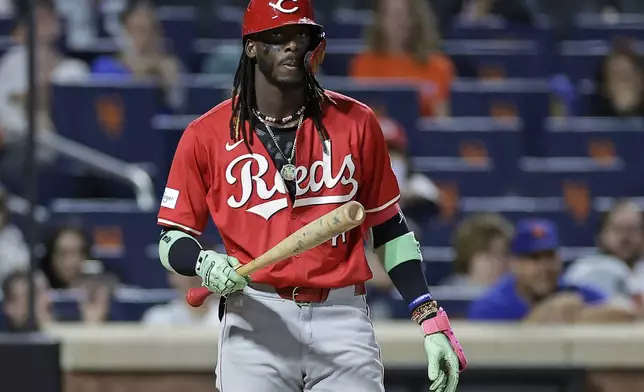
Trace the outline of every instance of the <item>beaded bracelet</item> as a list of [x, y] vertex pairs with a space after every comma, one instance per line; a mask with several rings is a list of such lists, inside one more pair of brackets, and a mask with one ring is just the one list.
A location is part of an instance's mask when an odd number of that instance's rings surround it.
[[438, 303], [435, 301], [431, 301], [422, 304], [416, 308], [412, 312], [412, 321], [413, 321], [419, 324], [431, 315], [438, 313], [439, 309]]

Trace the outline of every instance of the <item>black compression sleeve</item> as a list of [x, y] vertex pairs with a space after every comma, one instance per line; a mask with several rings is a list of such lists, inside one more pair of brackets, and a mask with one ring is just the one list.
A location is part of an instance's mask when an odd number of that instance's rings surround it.
[[[429, 292], [422, 265], [421, 260], [409, 260], [399, 264], [389, 271], [388, 274], [393, 283], [407, 304], [411, 303], [415, 299]], [[402, 211], [399, 214], [377, 226], [372, 229], [374, 246], [374, 250], [390, 241], [411, 232]]]
[[398, 214], [386, 221], [372, 228], [373, 242], [374, 249], [378, 249], [379, 247], [392, 240], [408, 233], [411, 231], [402, 212], [399, 212]]
[[[180, 275], [189, 276], [196, 276], [195, 268], [199, 255], [202, 250], [198, 242], [193, 239], [186, 237], [182, 237], [175, 241], [170, 248], [168, 254], [168, 260], [172, 269]], [[161, 233], [162, 240], [168, 230], [164, 229]]]
[[421, 262], [412, 262], [405, 262], [394, 267], [388, 274], [397, 289], [407, 304], [411, 303], [417, 298], [430, 292], [425, 277]]

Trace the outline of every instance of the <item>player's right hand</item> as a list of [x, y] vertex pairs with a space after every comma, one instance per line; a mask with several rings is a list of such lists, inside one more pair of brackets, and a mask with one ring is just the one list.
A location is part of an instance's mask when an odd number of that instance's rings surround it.
[[236, 268], [240, 266], [240, 262], [236, 258], [210, 250], [201, 250], [198, 261], [195, 269], [198, 276], [202, 277], [202, 285], [210, 290], [223, 296], [226, 296], [247, 286], [249, 280], [241, 276], [236, 272]]

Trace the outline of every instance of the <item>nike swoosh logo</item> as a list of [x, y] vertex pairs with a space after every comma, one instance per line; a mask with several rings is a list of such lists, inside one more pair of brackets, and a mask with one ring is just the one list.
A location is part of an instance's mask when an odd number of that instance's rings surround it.
[[231, 145], [227, 142], [225, 146], [226, 151], [231, 151], [244, 141], [243, 139]]

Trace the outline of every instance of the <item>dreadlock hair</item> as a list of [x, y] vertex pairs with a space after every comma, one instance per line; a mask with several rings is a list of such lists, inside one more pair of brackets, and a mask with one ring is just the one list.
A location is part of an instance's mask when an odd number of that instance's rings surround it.
[[[229, 124], [230, 132], [230, 138], [234, 141], [238, 141], [243, 138], [244, 143], [249, 150], [253, 139], [254, 130], [257, 124], [257, 120], [252, 110], [256, 106], [255, 87], [255, 63], [243, 50], [240, 59], [234, 78], [232, 94], [232, 113]], [[325, 143], [330, 137], [322, 121], [323, 113], [323, 106], [326, 100], [333, 101], [326, 93], [312, 74], [307, 71], [305, 78], [306, 87], [305, 94], [305, 110], [304, 115], [311, 117], [321, 139], [324, 151], [327, 154], [327, 148]]]

